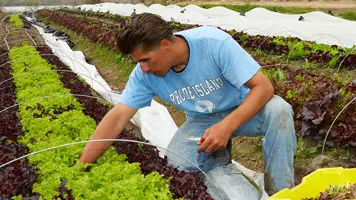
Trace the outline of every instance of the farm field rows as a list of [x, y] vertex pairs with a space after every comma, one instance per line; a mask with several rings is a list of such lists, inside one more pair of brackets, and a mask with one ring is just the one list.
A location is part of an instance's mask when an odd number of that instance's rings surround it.
[[[60, 145], [88, 140], [97, 125], [112, 106], [96, 94], [89, 86], [54, 55], [37, 30], [21, 15], [10, 15], [0, 13], [2, 21], [0, 27], [0, 165], [27, 154]], [[342, 167], [356, 167], [356, 157], [353, 153], [356, 147], [356, 48], [345, 48], [334, 45], [324, 45], [295, 38], [252, 36], [245, 33], [225, 30], [243, 47], [252, 54], [262, 67], [262, 70], [275, 87], [275, 92], [293, 106], [298, 142], [307, 138], [313, 141], [313, 145], [310, 149], [298, 145], [300, 157], [320, 151], [325, 138], [327, 149], [341, 149], [351, 155], [345, 155], [347, 164], [341, 163]], [[179, 172], [176, 168], [169, 166], [166, 158], [159, 157], [157, 148], [147, 145], [116, 141], [110, 148], [95, 164], [83, 165], [73, 168], [85, 144], [80, 144], [48, 151], [13, 162], [0, 168], [0, 195], [0, 199], [42, 198], [47, 199], [178, 199], [213, 199], [208, 193], [203, 178], [197, 173]], [[86, 38], [90, 44], [106, 46], [105, 51], [117, 52], [114, 56], [115, 62], [110, 70], [120, 72], [111, 76], [127, 76], [135, 64], [128, 58], [123, 58], [116, 44], [115, 33], [127, 17], [105, 13], [75, 10], [66, 8], [57, 10], [37, 10], [36, 15], [41, 22]], [[118, 138], [148, 142], [133, 130], [125, 129]], [[185, 30], [199, 26], [169, 22], [175, 31]], [[49, 33], [59, 32], [47, 26], [45, 31]], [[179, 113], [177, 121], [184, 121], [184, 117]], [[181, 112], [168, 107], [170, 112]], [[94, 61], [102, 58], [89, 58]], [[74, 40], [73, 47], [77, 45]]]
[[[337, 76], [329, 76], [326, 74], [319, 74], [311, 70], [297, 69], [287, 64], [260, 62], [264, 72], [272, 81], [277, 94], [283, 97], [293, 106], [295, 114], [296, 129], [299, 135], [309, 135], [319, 139], [323, 139], [333, 120], [336, 119], [335, 123], [330, 132], [329, 141], [354, 146], [355, 142], [356, 127], [354, 114], [356, 110], [354, 102], [347, 107], [347, 112], [343, 112], [336, 118], [337, 114], [355, 97], [356, 91], [355, 83], [346, 78]], [[288, 59], [295, 60], [308, 60], [308, 62], [322, 63], [330, 68], [336, 66], [353, 72], [356, 66], [356, 54], [353, 54], [353, 49], [344, 48], [337, 46], [321, 45], [310, 42], [301, 41], [296, 38], [276, 38], [257, 36], [250, 36], [244, 33], [238, 33], [232, 31], [228, 32], [244, 47], [256, 51], [264, 51], [271, 54], [283, 55], [287, 54]], [[66, 9], [53, 12], [54, 11], [44, 10], [37, 11], [37, 14], [46, 20], [52, 20], [59, 24], [68, 28], [88, 38], [93, 42], [97, 42], [110, 47], [116, 48], [115, 40], [113, 35], [114, 30], [127, 18], [105, 13], [71, 10]], [[198, 26], [196, 25], [187, 25], [176, 23], [171, 23], [176, 31], [183, 30]], [[105, 19], [111, 19], [117, 22], [116, 24], [88, 18], [85, 16], [99, 16]], [[335, 63], [330, 64], [334, 59]]]
[[[227, 31], [263, 66], [265, 74], [271, 79], [277, 93], [286, 99], [294, 107], [296, 128], [298, 136], [298, 148], [295, 165], [295, 172], [296, 184], [300, 183], [302, 178], [320, 167], [355, 167], [356, 163], [354, 142], [355, 128], [355, 81], [356, 75], [354, 62], [355, 48], [348, 49], [333, 45], [322, 45], [307, 41], [301, 41], [296, 38], [253, 36], [232, 31]], [[117, 85], [125, 85], [125, 78], [120, 78], [127, 76], [134, 65], [126, 61], [122, 62], [114, 59], [121, 56], [112, 54], [117, 49], [98, 41], [100, 37], [93, 40], [92, 36], [88, 35], [81, 29], [76, 28], [75, 24], [89, 23], [86, 30], [90, 30], [91, 27], [112, 26], [122, 23], [127, 17], [105, 13], [62, 9], [47, 16], [48, 11], [39, 11], [37, 16], [44, 14], [41, 18], [43, 22], [49, 23], [58, 29], [67, 31], [74, 38], [81, 43], [73, 48], [82, 49], [93, 58], [92, 62], [97, 64], [110, 84]], [[261, 139], [242, 137], [233, 140], [233, 158], [253, 170], [263, 172], [263, 167]], [[167, 106], [177, 125], [181, 125], [185, 118], [184, 113], [176, 109], [163, 101], [159, 102]], [[102, 55], [110, 54], [114, 61], [103, 65], [98, 61], [102, 56], [97, 57], [96, 49], [100, 49]], [[196, 27], [199, 25], [190, 25], [175, 23], [170, 23], [176, 31]], [[320, 156], [327, 130], [329, 131], [324, 154], [328, 156]], [[58, 16], [51, 22], [51, 16]], [[101, 47], [106, 45], [109, 50]], [[340, 116], [336, 117], [343, 108]], [[331, 125], [336, 118], [335, 124]], [[59, 16], [64, 20], [59, 20]]]
[[[2, 35], [5, 45], [0, 48], [0, 76], [1, 92], [0, 117], [1, 125], [0, 162], [1, 166], [0, 171], [0, 199], [40, 198], [49, 199], [146, 199], [175, 199], [184, 197], [195, 199], [211, 199], [201, 178], [195, 173], [179, 172], [176, 168], [167, 165], [167, 160], [158, 156], [158, 151], [155, 147], [127, 142], [122, 144], [117, 142], [94, 164], [87, 166], [79, 165], [73, 168], [85, 143], [49, 150], [23, 159], [8, 163], [16, 158], [60, 145], [88, 140], [96, 126], [112, 106], [97, 96], [86, 83], [61, 62], [43, 42], [39, 33], [31, 26], [27, 20], [16, 15], [4, 19], [2, 25], [9, 34]], [[133, 139], [144, 142], [145, 140], [137, 136], [130, 130], [124, 130], [119, 139]], [[107, 176], [101, 175], [107, 172]]]

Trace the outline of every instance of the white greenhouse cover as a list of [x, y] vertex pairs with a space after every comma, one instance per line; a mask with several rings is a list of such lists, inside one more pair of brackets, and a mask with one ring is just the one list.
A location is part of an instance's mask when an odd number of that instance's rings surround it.
[[[113, 13], [126, 16], [130, 16], [134, 9], [137, 14], [147, 12], [158, 14], [168, 21], [173, 20], [182, 23], [217, 26], [227, 30], [234, 29], [238, 31], [243, 31], [251, 35], [282, 36], [293, 36], [304, 40], [331, 45], [335, 44], [345, 47], [351, 47], [356, 44], [356, 22], [332, 16], [322, 12], [317, 11], [304, 14], [283, 14], [270, 11], [263, 8], [256, 8], [245, 13], [245, 16], [241, 16], [240, 13], [231, 10], [220, 6], [207, 9], [194, 5], [189, 5], [185, 7], [181, 7], [174, 5], [165, 6], [158, 4], [147, 6], [140, 4], [125, 4], [103, 3], [94, 5], [84, 5], [76, 6], [84, 10], [88, 10]], [[298, 20], [300, 16], [303, 16], [303, 21]]]
[[15, 12], [30, 11], [34, 11], [40, 9], [55, 9], [65, 7], [70, 7], [70, 5], [57, 5], [49, 6], [51, 5], [48, 5], [44, 6], [8, 6], [0, 7], [1, 11], [6, 12]]

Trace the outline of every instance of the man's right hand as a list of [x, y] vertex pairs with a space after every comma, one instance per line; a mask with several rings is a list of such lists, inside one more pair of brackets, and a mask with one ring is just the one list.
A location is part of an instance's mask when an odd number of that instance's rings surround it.
[[[84, 165], [82, 164], [78, 161], [79, 162], [77, 162], [71, 167], [74, 168], [78, 168], [80, 164], [81, 165]], [[81, 171], [84, 171], [82, 172], [87, 171], [87, 167], [85, 165], [82, 169], [81, 167]]]
[[[99, 124], [90, 139], [91, 140], [109, 139], [113, 139], [117, 138], [126, 125], [133, 116], [137, 111], [137, 109], [127, 106], [123, 104], [118, 104], [108, 112]], [[90, 142], [86, 144], [86, 145], [79, 159], [79, 162], [84, 163], [92, 163], [96, 161], [105, 151], [113, 142]]]

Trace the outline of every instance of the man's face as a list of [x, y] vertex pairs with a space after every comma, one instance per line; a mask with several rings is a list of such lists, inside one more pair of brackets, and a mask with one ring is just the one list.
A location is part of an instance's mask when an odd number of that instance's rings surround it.
[[159, 45], [155, 48], [149, 51], [145, 51], [140, 47], [136, 48], [131, 54], [132, 58], [137, 62], [139, 63], [141, 70], [145, 73], [151, 73], [157, 76], [163, 77], [168, 72], [172, 65], [171, 53], [170, 48], [170, 41], [166, 40], [162, 40]]

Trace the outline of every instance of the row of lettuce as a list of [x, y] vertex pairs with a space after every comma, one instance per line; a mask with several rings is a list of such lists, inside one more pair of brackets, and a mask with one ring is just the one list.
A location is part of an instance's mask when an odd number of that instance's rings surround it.
[[26, 20], [24, 16], [19, 14], [11, 14], [13, 15], [9, 16], [9, 20], [7, 17], [5, 21], [5, 22], [9, 21], [9, 22], [14, 24], [15, 28], [19, 29], [23, 28], [27, 28], [27, 29], [31, 28], [31, 24], [30, 22]]
[[[7, 51], [0, 49], [0, 62], [1, 66], [0, 71], [0, 82], [1, 80], [0, 94], [0, 164], [3, 164], [23, 155], [28, 152], [28, 148], [18, 142], [18, 137], [21, 137], [23, 134], [18, 116], [18, 111], [17, 107], [8, 108], [16, 104], [15, 93], [15, 87], [13, 81], [5, 81], [12, 78], [10, 65], [8, 61]], [[27, 159], [23, 159], [21, 162], [19, 161], [12, 163], [4, 168], [0, 168], [0, 180], [1, 184], [0, 189], [0, 199], [7, 199], [12, 196], [20, 194], [30, 194], [32, 187], [32, 185], [36, 178], [35, 169], [32, 165], [30, 165]]]
[[14, 23], [15, 27], [18, 28], [23, 28], [24, 24], [20, 17], [18, 16], [20, 15], [15, 14], [17, 15], [12, 15], [9, 20], [9, 22]]
[[[204, 184], [204, 178], [199, 176], [199, 173], [190, 173], [182, 171], [178, 171], [175, 167], [168, 165], [167, 159], [159, 156], [159, 153], [156, 147], [134, 143], [126, 142], [117, 142], [113, 144], [118, 154], [125, 154], [129, 163], [140, 163], [141, 172], [145, 175], [149, 175], [153, 172], [157, 172], [169, 180], [169, 189], [173, 195], [174, 199], [180, 198], [193, 199], [211, 199], [211, 196], [206, 192], [207, 188]], [[77, 75], [68, 70], [68, 67], [60, 61], [57, 57], [53, 55], [50, 49], [46, 47], [37, 47], [37, 49], [46, 60], [49, 63], [56, 66], [57, 71], [61, 76], [61, 81], [65, 86], [66, 88], [70, 88], [72, 94], [81, 94], [75, 97], [77, 101], [84, 105], [85, 108], [84, 113], [91, 116], [98, 124], [110, 108], [110, 106], [104, 102], [99, 102], [94, 98], [88, 98], [82, 95], [91, 96], [92, 92], [89, 86], [78, 79]], [[138, 136], [131, 130], [125, 130], [120, 134], [118, 139], [126, 139], [138, 141], [147, 142], [144, 138]]]
[[[69, 143], [88, 140], [97, 125], [111, 107], [109, 104], [98, 100], [88, 86], [65, 66], [58, 58], [54, 56], [49, 48], [44, 46], [35, 47], [26, 45], [11, 48], [9, 52], [1, 49], [0, 56], [1, 71], [0, 75], [1, 87], [0, 119], [1, 123], [0, 164], [2, 165], [14, 159], [27, 154]], [[46, 151], [12, 163], [0, 168], [0, 195], [0, 199], [20, 199], [24, 198], [61, 199], [174, 199], [186, 197], [193, 199], [211, 199], [201, 178], [195, 173], [180, 172], [175, 168], [168, 165], [166, 160], [158, 156], [158, 150], [153, 147], [143, 150], [141, 146], [135, 144], [124, 146], [120, 143], [114, 143], [96, 163], [90, 165], [84, 173], [82, 164], [75, 168], [71, 167], [76, 163], [84, 144], [69, 146]], [[119, 136], [124, 139], [130, 138], [145, 141], [141, 138], [136, 138], [132, 131], [126, 130]], [[142, 155], [149, 153], [146, 157]]]
[[[318, 44], [314, 42], [303, 41], [295, 37], [270, 36], [254, 35], [250, 35], [242, 31], [240, 32], [233, 30], [224, 30], [228, 33], [242, 46], [257, 55], [265, 53], [276, 55], [281, 55], [285, 58], [287, 62], [291, 60], [305, 61], [310, 64], [313, 63], [324, 63], [326, 66], [334, 68], [345, 68], [350, 70], [356, 68], [356, 46], [347, 49], [337, 45], [332, 45]], [[83, 32], [85, 31], [79, 27], [75, 28], [77, 23], [82, 26], [87, 25], [84, 30], [91, 32], [100, 29], [99, 35], [95, 36], [90, 35], [87, 37], [99, 37], [95, 40], [104, 40], [108, 42], [107, 45], [110, 46], [115, 45], [115, 38], [109, 42], [108, 38], [115, 34], [110, 31], [114, 28], [118, 28], [118, 25], [127, 19], [127, 17], [108, 13], [88, 11], [65, 8], [53, 12], [48, 10], [41, 10], [36, 13], [40, 15], [54, 21], [59, 24], [67, 26], [64, 21], [70, 20], [70, 29], [77, 29]], [[179, 31], [197, 27], [200, 25], [191, 25], [174, 22], [169, 22], [175, 31]], [[111, 20], [111, 24], [104, 20], [99, 22], [94, 20], [88, 19], [88, 17], [94, 17], [104, 19]]]
[[[77, 145], [44, 152], [29, 157], [28, 161], [32, 166], [30, 171], [23, 170], [22, 176], [29, 176], [30, 182], [25, 184], [27, 192], [11, 178], [2, 182], [10, 185], [7, 189], [9, 196], [15, 199], [13, 192], [17, 191], [20, 198], [30, 195], [38, 195], [45, 199], [62, 196], [72, 196], [77, 199], [112, 199], [117, 198], [127, 199], [132, 197], [141, 198], [148, 197], [152, 198], [167, 199], [173, 198], [168, 187], [168, 181], [156, 172], [144, 176], [141, 172], [139, 163], [129, 164], [126, 160], [126, 156], [117, 154], [112, 146], [88, 172], [82, 172], [80, 167], [76, 168], [71, 168], [82, 149], [84, 145]], [[16, 102], [20, 104], [18, 114], [21, 121], [23, 135], [17, 138], [17, 142], [27, 147], [29, 151], [24, 153], [30, 153], [67, 143], [87, 140], [92, 133], [96, 126], [96, 121], [83, 113], [84, 107], [71, 94], [69, 89], [65, 88], [60, 80], [60, 75], [53, 71], [55, 66], [48, 64], [39, 54], [33, 46], [13, 47], [9, 53], [16, 92]], [[11, 174], [5, 173], [16, 179], [22, 178], [15, 172]], [[2, 142], [11, 144], [16, 142], [8, 138]], [[13, 167], [4, 167], [2, 171], [8, 172]], [[36, 173], [32, 174], [35, 167]], [[19, 187], [13, 189], [14, 185]], [[28, 183], [33, 183], [33, 187]]]
[[[329, 136], [328, 144], [331, 145], [338, 143], [356, 146], [356, 120], [353, 113], [356, 113], [356, 101], [347, 106], [346, 110], [342, 112], [340, 116], [336, 117], [343, 108], [356, 97], [356, 83], [352, 82], [346, 82], [340, 77], [336, 76], [327, 76], [305, 71], [301, 69], [297, 69], [287, 66], [275, 64], [268, 64], [260, 62], [264, 72], [272, 82], [275, 88], [276, 93], [286, 99], [294, 108], [296, 128], [298, 135], [307, 135], [319, 140], [323, 140], [334, 119], [336, 121], [330, 131]], [[125, 18], [107, 13], [103, 13], [73, 10], [57, 11], [41, 10], [36, 13], [48, 20], [49, 19], [74, 31], [83, 36], [88, 37], [91, 41], [100, 43], [106, 45], [110, 44], [112, 48], [116, 48], [114, 33], [119, 24], [110, 24], [110, 28], [103, 20], [85, 19], [81, 15], [105, 17], [114, 17], [118, 21], [124, 22]], [[109, 41], [105, 39], [99, 34], [92, 34], [94, 30], [103, 33], [112, 34]], [[174, 27], [176, 29], [183, 29], [191, 27], [191, 25], [183, 25], [180, 28]]]

